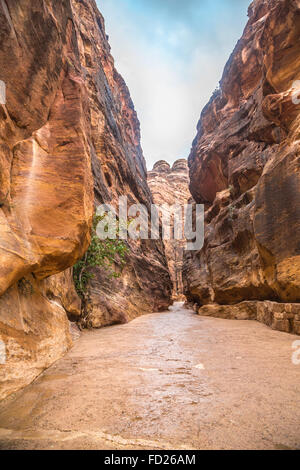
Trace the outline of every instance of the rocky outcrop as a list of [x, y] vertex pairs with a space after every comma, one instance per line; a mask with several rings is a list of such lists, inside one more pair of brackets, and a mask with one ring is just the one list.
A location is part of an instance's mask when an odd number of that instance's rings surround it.
[[[205, 224], [205, 242], [203, 250], [186, 255], [184, 270], [185, 292], [190, 301], [200, 306], [214, 303], [213, 307], [204, 307], [199, 311], [230, 316], [231, 310], [226, 305], [237, 305], [245, 301], [257, 302], [253, 316], [276, 328], [283, 329], [276, 320], [279, 314], [285, 330], [299, 333], [297, 308], [293, 304], [300, 302], [300, 171], [299, 148], [300, 110], [299, 100], [295, 100], [294, 82], [300, 78], [299, 46], [300, 14], [299, 2], [292, 0], [256, 0], [249, 6], [249, 21], [243, 34], [225, 68], [220, 85], [203, 111], [198, 126], [198, 131], [189, 159], [191, 184], [190, 189], [195, 201], [206, 205]], [[216, 304], [222, 305], [218, 311]], [[265, 314], [257, 313], [264, 309]]]
[[300, 303], [280, 303], [269, 301], [245, 301], [240, 303], [232, 305], [208, 304], [201, 307], [195, 306], [196, 313], [205, 316], [217, 317], [226, 319], [243, 320], [256, 320], [261, 322], [274, 329], [288, 333], [292, 332], [300, 335]]
[[[183, 207], [188, 201], [191, 196], [189, 190], [189, 180], [187, 160], [183, 159], [179, 159], [172, 165], [172, 169], [166, 161], [159, 161], [154, 165], [153, 170], [148, 172], [148, 183], [152, 193], [154, 201], [157, 206], [161, 206], [166, 205], [164, 212], [167, 212], [170, 207], [177, 204]], [[173, 286], [173, 300], [181, 300], [184, 298], [182, 277], [183, 257], [186, 241], [183, 237], [181, 240], [174, 239], [174, 219], [171, 218], [171, 240], [164, 240], [165, 249]]]
[[[125, 83], [115, 69], [104, 27], [104, 22], [94, 0], [62, 0], [58, 4], [44, 0], [9, 2], [3, 0], [0, 4], [0, 80], [6, 84], [6, 103], [0, 106], [0, 337], [5, 346], [5, 364], [0, 364], [1, 398], [29, 382], [70, 347], [71, 343], [67, 313], [72, 320], [81, 316], [81, 305], [73, 287], [70, 268], [86, 252], [90, 239], [89, 235], [95, 206], [105, 201], [116, 205], [117, 196], [126, 194], [132, 202], [151, 204], [151, 194], [146, 182], [146, 168], [140, 144], [139, 123]], [[171, 286], [162, 241], [148, 242], [131, 242], [127, 265], [121, 278], [111, 285], [103, 272], [95, 272], [95, 278], [90, 289], [91, 326], [101, 326], [118, 321], [126, 321], [139, 314], [168, 307], [170, 300]]]

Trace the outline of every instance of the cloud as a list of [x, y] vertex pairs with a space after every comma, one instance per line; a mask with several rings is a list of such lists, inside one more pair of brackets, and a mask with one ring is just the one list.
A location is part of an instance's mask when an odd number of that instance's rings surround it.
[[141, 124], [142, 144], [149, 169], [158, 159], [165, 159], [171, 163], [178, 158], [187, 157], [196, 131], [196, 126], [202, 108], [207, 102], [221, 77], [224, 66], [245, 25], [248, 0], [184, 0], [99, 0], [98, 5], [106, 20], [106, 26], [117, 68], [124, 77], [129, 87]]

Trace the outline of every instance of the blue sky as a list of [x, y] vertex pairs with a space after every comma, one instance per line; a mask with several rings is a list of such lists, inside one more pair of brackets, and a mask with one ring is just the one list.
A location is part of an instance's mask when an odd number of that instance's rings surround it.
[[188, 156], [193, 139], [196, 134], [196, 127], [201, 111], [219, 82], [224, 67], [247, 22], [247, 9], [251, 0], [97, 0], [98, 6], [105, 19], [106, 27], [118, 71], [122, 74], [130, 90], [141, 123], [142, 145], [149, 170], [157, 160], [164, 159], [171, 163], [177, 159]]

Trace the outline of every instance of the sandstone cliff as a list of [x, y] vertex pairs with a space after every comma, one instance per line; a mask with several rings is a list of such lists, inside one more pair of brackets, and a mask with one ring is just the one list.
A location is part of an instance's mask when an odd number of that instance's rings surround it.
[[[184, 159], [179, 159], [172, 165], [172, 169], [166, 161], [160, 161], [155, 164], [152, 171], [148, 171], [148, 183], [152, 193], [155, 204], [159, 206], [166, 205], [165, 212], [169, 212], [170, 207], [177, 204], [183, 207], [188, 201], [191, 196], [189, 190], [189, 179], [187, 161]], [[173, 300], [181, 300], [184, 298], [183, 293], [182, 270], [183, 264], [183, 258], [186, 242], [184, 238], [180, 240], [174, 240], [174, 220], [171, 216], [171, 240], [164, 240], [165, 249], [173, 286]]]
[[[249, 6], [249, 21], [243, 34], [225, 68], [220, 85], [203, 111], [198, 126], [198, 131], [189, 159], [191, 184], [190, 189], [195, 201], [206, 205], [206, 232], [204, 248], [200, 252], [190, 253], [186, 256], [184, 269], [185, 291], [190, 301], [202, 307], [199, 313], [235, 318], [256, 318], [275, 328], [285, 331], [300, 333], [300, 163], [299, 154], [300, 106], [294, 98], [293, 83], [300, 78], [300, 11], [299, 2], [295, 0], [256, 0]], [[228, 308], [227, 304], [236, 306]]]
[[[81, 315], [80, 301], [74, 290], [70, 268], [86, 252], [95, 205], [101, 202], [116, 203], [118, 195], [127, 195], [131, 202], [151, 203], [151, 194], [147, 185], [145, 163], [140, 145], [139, 123], [126, 85], [115, 69], [104, 27], [104, 21], [93, 0], [63, 0], [59, 2], [18, 0], [0, 2], [0, 79], [7, 85], [6, 103], [0, 107], [0, 339], [5, 343], [6, 361], [0, 368], [0, 399], [29, 382], [67, 350], [71, 344], [67, 312], [72, 319]], [[165, 308], [170, 304], [171, 285], [162, 242], [131, 242], [127, 265], [121, 278], [113, 286], [100, 270], [95, 272], [95, 278], [90, 289], [88, 319], [90, 326], [101, 326], [130, 319], [139, 314]]]

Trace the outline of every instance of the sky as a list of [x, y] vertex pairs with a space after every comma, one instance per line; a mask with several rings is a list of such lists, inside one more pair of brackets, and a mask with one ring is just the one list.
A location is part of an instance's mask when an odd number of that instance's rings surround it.
[[152, 169], [154, 163], [162, 159], [172, 163], [179, 158], [187, 158], [196, 132], [196, 127], [201, 111], [218, 85], [225, 65], [236, 43], [241, 36], [247, 21], [247, 10], [251, 0], [97, 0], [99, 8], [105, 19], [106, 29], [116, 66], [128, 85], [141, 125], [142, 145], [148, 169]]

